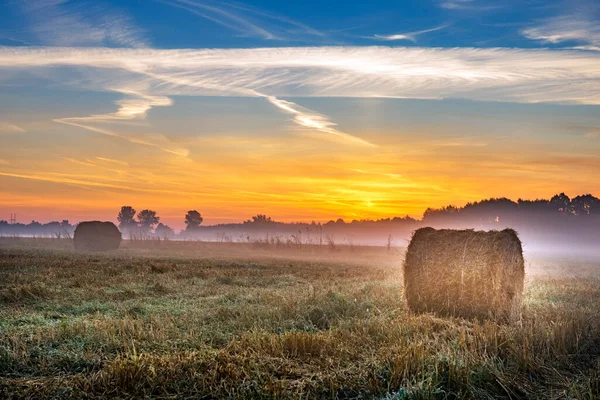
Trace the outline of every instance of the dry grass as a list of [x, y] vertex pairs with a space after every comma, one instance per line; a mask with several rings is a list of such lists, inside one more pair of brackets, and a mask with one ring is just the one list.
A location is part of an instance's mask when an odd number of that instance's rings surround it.
[[600, 263], [586, 263], [586, 270], [598, 273], [581, 278], [543, 275], [538, 267], [526, 283], [521, 325], [410, 314], [402, 298], [401, 255], [389, 254], [385, 247], [296, 252], [257, 249], [239, 244], [168, 243], [171, 248], [136, 249], [128, 248], [105, 254], [74, 253], [64, 242], [0, 242], [0, 398], [107, 398], [111, 397], [196, 398], [503, 398], [592, 399], [600, 397], [600, 279]]

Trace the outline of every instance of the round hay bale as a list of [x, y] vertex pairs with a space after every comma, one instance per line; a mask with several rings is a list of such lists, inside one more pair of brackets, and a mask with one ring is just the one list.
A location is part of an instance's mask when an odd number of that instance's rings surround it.
[[490, 231], [458, 230], [422, 228], [415, 232], [408, 247], [403, 268], [404, 291], [408, 307], [415, 312], [433, 312], [439, 315], [456, 316], [470, 318], [486, 318], [514, 322], [520, 320], [520, 313], [525, 271], [521, 242], [514, 230]]
[[74, 236], [73, 241], [75, 250], [92, 251], [102, 251], [115, 250], [119, 248], [121, 240], [121, 233], [118, 229], [112, 222], [90, 221], [86, 221], [78, 224], [74, 232]]

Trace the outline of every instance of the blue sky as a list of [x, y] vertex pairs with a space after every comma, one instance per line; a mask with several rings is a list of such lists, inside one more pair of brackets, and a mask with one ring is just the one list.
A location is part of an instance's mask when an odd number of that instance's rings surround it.
[[18, 211], [25, 218], [49, 219], [62, 214], [78, 219], [112, 216], [123, 203], [158, 208], [167, 221], [178, 227], [187, 208], [203, 208], [206, 222], [238, 221], [268, 208], [276, 219], [291, 220], [374, 218], [408, 214], [418, 217], [427, 206], [459, 205], [486, 197], [548, 197], [561, 190], [574, 194], [600, 192], [600, 30], [600, 4], [596, 1], [490, 1], [476, 0], [329, 2], [166, 0], [6, 0], [0, 3], [0, 216]]
[[[600, 10], [598, 3], [592, 0], [528, 0], [524, 1], [468, 0], [380, 1], [360, 2], [307, 0], [302, 2], [258, 1], [239, 2], [183, 0], [131, 0], [127, 1], [51, 0], [5, 0], [0, 7], [2, 26], [0, 30], [0, 44], [9, 45], [143, 45], [158, 48], [237, 48], [328, 45], [389, 45], [439, 47], [552, 47], [599, 46], [600, 30], [597, 26]], [[119, 38], [112, 40], [102, 34], [112, 30]]]

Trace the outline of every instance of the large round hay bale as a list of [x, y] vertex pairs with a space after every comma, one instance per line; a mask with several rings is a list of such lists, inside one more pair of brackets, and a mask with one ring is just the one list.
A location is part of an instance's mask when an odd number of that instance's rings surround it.
[[73, 242], [76, 250], [93, 251], [105, 251], [118, 249], [121, 241], [121, 233], [118, 229], [112, 222], [90, 221], [86, 221], [78, 224], [74, 232]]
[[408, 247], [404, 264], [404, 291], [408, 306], [413, 312], [433, 312], [440, 315], [455, 316], [470, 318], [489, 318], [507, 321], [519, 321], [525, 272], [521, 241], [514, 230], [490, 231], [458, 230], [422, 228], [415, 232]]

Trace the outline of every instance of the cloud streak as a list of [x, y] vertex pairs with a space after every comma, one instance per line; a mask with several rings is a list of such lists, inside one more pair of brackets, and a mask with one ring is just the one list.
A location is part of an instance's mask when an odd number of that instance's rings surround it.
[[488, 11], [497, 9], [504, 7], [498, 4], [494, 5], [487, 4], [483, 5], [479, 3], [475, 0], [448, 0], [440, 2], [440, 7], [446, 9], [456, 11]]
[[75, 164], [91, 167], [96, 167], [98, 166], [91, 161], [89, 160], [82, 161], [70, 158], [64, 158], [64, 160], [68, 161]]
[[[99, 73], [88, 68], [108, 71], [106, 75], [89, 85], [97, 84], [101, 90], [115, 91], [114, 85], [134, 87], [145, 84], [147, 94], [139, 94], [133, 89], [118, 89], [123, 93], [137, 98], [142, 105], [138, 109], [125, 101], [121, 105], [124, 109], [109, 118], [118, 119], [146, 113], [151, 106], [169, 103], [160, 96], [179, 95], [210, 95], [260, 97], [269, 96], [330, 97], [459, 98], [485, 101], [544, 102], [599, 104], [600, 54], [577, 51], [455, 48], [315, 47], [197, 50], [156, 50], [144, 49], [0, 47], [0, 68], [16, 69], [64, 67], [85, 67], [92, 77]], [[111, 74], [119, 77], [111, 81]]]
[[161, 3], [181, 9], [234, 31], [243, 36], [256, 37], [267, 40], [298, 40], [298, 35], [316, 38], [326, 36], [322, 32], [286, 17], [265, 12], [239, 3], [224, 1], [170, 0], [155, 0]]
[[94, 115], [86, 117], [74, 117], [55, 119], [53, 121], [59, 123], [81, 128], [89, 131], [123, 139], [132, 143], [154, 147], [166, 152], [180, 156], [185, 157], [189, 155], [189, 150], [171, 145], [163, 135], [157, 134], [147, 134], [140, 137], [134, 137], [121, 134], [113, 130], [102, 127], [95, 126], [95, 124], [102, 124], [119, 123], [126, 121], [144, 119], [151, 108], [157, 106], [168, 106], [172, 105], [172, 100], [165, 96], [155, 96], [131, 89], [123, 88], [113, 90], [123, 94], [127, 97], [116, 102], [119, 107], [117, 111], [113, 113]]
[[22, 0], [18, 3], [29, 21], [31, 33], [43, 44], [61, 46], [79, 46], [106, 45], [120, 47], [147, 47], [147, 43], [141, 30], [137, 28], [127, 15], [119, 12], [98, 7], [92, 3], [82, 2], [73, 4], [65, 0]]
[[264, 39], [281, 39], [273, 33], [231, 12], [219, 7], [198, 2], [186, 0], [160, 0], [160, 2], [174, 7], [179, 8], [233, 30], [239, 33], [261, 37]]
[[588, 138], [596, 138], [600, 137], [600, 128], [594, 128], [592, 129], [591, 129], [587, 132], [586, 132], [584, 136]]
[[10, 123], [0, 121], [0, 134], [12, 134], [23, 133], [27, 132], [25, 129], [17, 125]]
[[[329, 118], [283, 98], [290, 97], [412, 98], [416, 99], [447, 98], [525, 103], [547, 102], [569, 104], [600, 104], [600, 54], [591, 52], [539, 49], [535, 50], [454, 48], [327, 47], [189, 50], [115, 49], [103, 48], [44, 48], [0, 47], [0, 69], [61, 71], [65, 68], [77, 68], [78, 76], [87, 76], [86, 89], [123, 93], [124, 98], [117, 102], [118, 110], [113, 113], [74, 118], [63, 118], [55, 121], [112, 136], [125, 136], [97, 125], [142, 121], [152, 107], [172, 105], [171, 96], [228, 96], [264, 98], [280, 110], [292, 115], [295, 124], [353, 144], [372, 145], [366, 141], [337, 129]], [[185, 155], [185, 150], [172, 145], [166, 138], [158, 138], [150, 134], [143, 137], [123, 137], [130, 142], [154, 146], [177, 155]], [[65, 73], [57, 75], [64, 80]]]
[[574, 47], [586, 50], [600, 50], [600, 26], [597, 21], [593, 20], [582, 14], [571, 14], [547, 19], [535, 26], [525, 29], [521, 31], [522, 35], [529, 39], [551, 44], [557, 44], [567, 42], [573, 42], [578, 43]]
[[338, 130], [334, 128], [336, 124], [332, 122], [326, 117], [305, 108], [301, 107], [295, 103], [279, 99], [273, 96], [266, 96], [267, 100], [278, 108], [290, 114], [294, 115], [294, 122], [299, 125], [310, 129], [314, 129], [320, 132], [326, 133], [342, 139], [347, 142], [374, 147], [374, 145], [364, 140]]
[[461, 9], [470, 7], [470, 5], [475, 0], [450, 0], [448, 1], [443, 1], [440, 5], [440, 7], [447, 9]]
[[122, 161], [109, 158], [101, 157], [96, 157], [96, 159], [102, 161], [110, 163], [112, 163], [124, 166], [129, 166], [129, 163], [127, 162]]
[[374, 35], [373, 38], [377, 40], [387, 41], [391, 41], [404, 40], [415, 42], [417, 41], [417, 36], [427, 33], [436, 31], [441, 30], [448, 27], [444, 25], [429, 29], [412, 32], [398, 34], [386, 35]]

